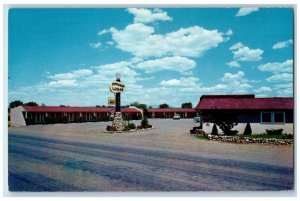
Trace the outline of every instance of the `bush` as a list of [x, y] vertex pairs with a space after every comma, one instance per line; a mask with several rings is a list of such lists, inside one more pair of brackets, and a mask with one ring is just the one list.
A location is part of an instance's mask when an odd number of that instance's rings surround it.
[[117, 131], [117, 128], [114, 126], [107, 125], [106, 130], [107, 131]]
[[137, 126], [133, 123], [130, 123], [127, 125], [129, 129], [135, 129], [136, 127]]
[[232, 133], [231, 129], [235, 126], [238, 125], [238, 122], [235, 114], [232, 113], [227, 111], [220, 111], [216, 110], [212, 115], [213, 115], [214, 123], [222, 130], [225, 135], [228, 135]]
[[225, 133], [223, 134], [230, 136], [234, 136], [238, 134], [238, 131], [236, 130], [230, 130]]
[[136, 128], [136, 125], [133, 123], [129, 123], [129, 124], [125, 126], [124, 131], [128, 131]]
[[243, 135], [251, 135], [252, 134], [252, 130], [249, 122], [248, 122], [245, 128]]
[[283, 134], [282, 137], [283, 135], [283, 139], [293, 139], [293, 134]]
[[145, 128], [143, 129], [148, 128], [152, 128], [152, 125], [149, 125], [148, 121], [146, 116], [145, 115], [141, 122], [141, 125], [137, 127], [139, 128], [137, 129], [142, 129]]
[[215, 122], [212, 129], [212, 133], [210, 134], [214, 135], [218, 135], [218, 130], [216, 125]]
[[144, 117], [142, 121], [141, 122], [141, 126], [144, 127], [148, 126], [148, 122], [147, 117]]
[[269, 129], [271, 130], [266, 129], [266, 134], [269, 135], [282, 135], [283, 129]]

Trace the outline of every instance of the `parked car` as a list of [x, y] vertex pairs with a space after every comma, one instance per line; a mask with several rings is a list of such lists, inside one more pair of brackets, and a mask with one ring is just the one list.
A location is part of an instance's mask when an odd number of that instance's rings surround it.
[[194, 123], [197, 123], [201, 121], [201, 118], [199, 117], [194, 117], [193, 120]]
[[173, 119], [174, 120], [179, 120], [180, 119], [180, 115], [178, 114], [174, 114]]

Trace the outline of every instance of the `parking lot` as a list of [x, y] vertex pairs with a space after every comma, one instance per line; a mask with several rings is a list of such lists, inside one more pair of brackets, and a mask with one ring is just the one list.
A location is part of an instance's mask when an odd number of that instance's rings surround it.
[[[230, 190], [288, 190], [293, 188], [293, 146], [260, 145], [256, 144], [235, 144], [215, 142], [200, 140], [189, 134], [189, 130], [195, 125], [191, 119], [174, 120], [170, 119], [149, 119], [149, 123], [153, 125], [155, 129], [139, 132], [110, 134], [104, 131], [109, 122], [85, 123], [75, 124], [36, 125], [19, 128], [9, 128], [8, 142], [9, 148], [9, 175], [10, 189], [14, 191], [144, 191], [215, 191]], [[136, 124], [141, 122], [136, 120]]]

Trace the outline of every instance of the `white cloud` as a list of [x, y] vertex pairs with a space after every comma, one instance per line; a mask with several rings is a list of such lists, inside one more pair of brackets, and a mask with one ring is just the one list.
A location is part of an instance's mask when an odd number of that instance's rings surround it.
[[236, 50], [244, 46], [241, 42], [239, 42], [234, 44], [228, 49], [231, 50]]
[[286, 60], [286, 61], [282, 63], [277, 62], [262, 64], [264, 65], [259, 65], [258, 68], [260, 71], [269, 72], [277, 73], [282, 72], [292, 72], [293, 70], [293, 61], [291, 58], [290, 60]]
[[203, 94], [209, 93], [210, 94], [223, 94], [228, 88], [229, 87], [225, 84], [218, 84], [213, 86], [207, 87], [194, 87], [182, 88], [178, 91], [186, 93], [191, 93], [193, 94], [201, 92]]
[[87, 69], [81, 69], [79, 70], [72, 71], [69, 73], [58, 74], [52, 75], [48, 75], [47, 77], [54, 80], [68, 80], [75, 79], [88, 76], [92, 75], [94, 73], [91, 70]]
[[225, 64], [232, 68], [236, 67], [240, 67], [240, 64], [236, 61], [232, 61]]
[[250, 82], [249, 80], [245, 78], [245, 76], [244, 72], [240, 71], [238, 73], [234, 74], [229, 73], [225, 73], [223, 77], [221, 79], [221, 83], [211, 86], [195, 86], [182, 88], [181, 87], [180, 92], [189, 93], [196, 94], [194, 93], [211, 94], [243, 94], [248, 93], [249, 89], [253, 87], [249, 84]]
[[280, 74], [276, 74], [268, 78], [267, 79], [268, 82], [292, 82], [293, 80], [293, 74], [291, 73], [282, 73]]
[[191, 77], [185, 78], [183, 77], [179, 79], [164, 80], [160, 82], [160, 85], [167, 86], [196, 86], [199, 79], [195, 77]]
[[92, 48], [96, 49], [100, 47], [101, 45], [101, 43], [99, 42], [95, 43], [91, 43], [88, 45]]
[[177, 56], [182, 56], [197, 57], [202, 55], [206, 51], [217, 46], [226, 40], [225, 34], [216, 30], [208, 30], [201, 27], [196, 26], [187, 28], [182, 28], [176, 31], [168, 33], [164, 35], [160, 34], [154, 34], [155, 31], [153, 27], [140, 23], [129, 24], [124, 30], [118, 30], [115, 28], [110, 28], [112, 35], [113, 40], [116, 42], [116, 47], [124, 51], [129, 52], [136, 56], [141, 57], [158, 57], [174, 55]]
[[113, 41], [109, 41], [105, 43], [109, 45], [114, 45], [114, 42]]
[[293, 44], [293, 40], [291, 38], [290, 40], [282, 41], [277, 43], [273, 45], [272, 49], [280, 49], [288, 47], [288, 45], [289, 45]]
[[261, 55], [262, 55], [264, 51], [258, 48], [259, 49], [251, 49], [248, 47], [239, 42], [230, 47], [230, 49], [234, 55], [234, 59], [240, 61], [258, 61], [262, 59]]
[[101, 35], [105, 35], [103, 34], [109, 33], [109, 30], [105, 29], [103, 30], [98, 32], [99, 37]]
[[234, 33], [233, 32], [230, 28], [226, 33], [226, 35], [230, 36]]
[[132, 14], [134, 15], [134, 22], [137, 23], [149, 23], [160, 20], [163, 21], [172, 21], [172, 18], [168, 16], [166, 12], [160, 9], [155, 9], [151, 10], [143, 8], [128, 8], [127, 11]]
[[253, 87], [249, 84], [248, 78], [247, 80], [245, 77], [245, 73], [241, 71], [237, 71], [239, 72], [235, 74], [229, 73], [225, 73], [223, 77], [222, 76], [221, 81], [227, 85], [227, 92], [235, 94], [236, 93], [238, 94], [247, 93], [248, 89]]
[[97, 70], [97, 74], [94, 75], [90, 77], [86, 81], [86, 83], [91, 85], [94, 84], [99, 84], [107, 86], [111, 81], [115, 80], [116, 74], [116, 73], [120, 73], [121, 77], [121, 81], [125, 84], [135, 84], [136, 82], [136, 77], [140, 75], [139, 74], [129, 67], [132, 65], [132, 61], [121, 61], [115, 63], [102, 65], [98, 66], [93, 66], [92, 68]]
[[244, 72], [240, 71], [236, 74], [226, 73], [225, 73], [223, 77], [222, 79], [221, 77], [221, 81], [226, 82], [240, 81], [244, 76], [245, 75]]
[[157, 72], [159, 71], [166, 70], [170, 70], [179, 72], [183, 74], [196, 67], [196, 65], [195, 61], [192, 60], [185, 57], [182, 57], [177, 56], [173, 57], [166, 57], [158, 59], [153, 60], [149, 60], [141, 62], [132, 67], [143, 70], [147, 73]]
[[292, 97], [293, 95], [293, 83], [286, 83], [284, 84], [278, 84], [274, 85], [274, 90], [276, 90], [277, 96]]
[[272, 89], [269, 87], [267, 87], [263, 86], [265, 87], [261, 87], [258, 89], [254, 90], [255, 93], [265, 93], [272, 92]]
[[240, 8], [237, 14], [236, 15], [237, 17], [249, 15], [250, 13], [255, 12], [259, 10], [259, 8], [251, 7], [243, 7], [245, 8]]
[[76, 82], [76, 80], [59, 80], [57, 81], [52, 81], [48, 83], [48, 86], [51, 87], [74, 87], [79, 85]]

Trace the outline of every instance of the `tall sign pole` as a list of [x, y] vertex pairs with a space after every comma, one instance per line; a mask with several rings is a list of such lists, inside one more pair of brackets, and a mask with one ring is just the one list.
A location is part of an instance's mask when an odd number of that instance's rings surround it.
[[121, 131], [124, 129], [125, 125], [125, 124], [122, 117], [121, 108], [121, 94], [125, 89], [125, 85], [121, 82], [120, 78], [120, 74], [117, 73], [116, 76], [116, 80], [112, 82], [109, 86], [110, 91], [115, 94], [115, 114], [112, 125], [114, 127], [118, 130], [116, 131]]
[[[116, 100], [115, 110], [116, 112], [120, 112], [121, 104], [121, 96], [120, 92], [117, 92], [115, 96]], [[120, 74], [118, 72], [116, 75], [116, 80], [117, 82], [121, 82], [120, 78]]]

